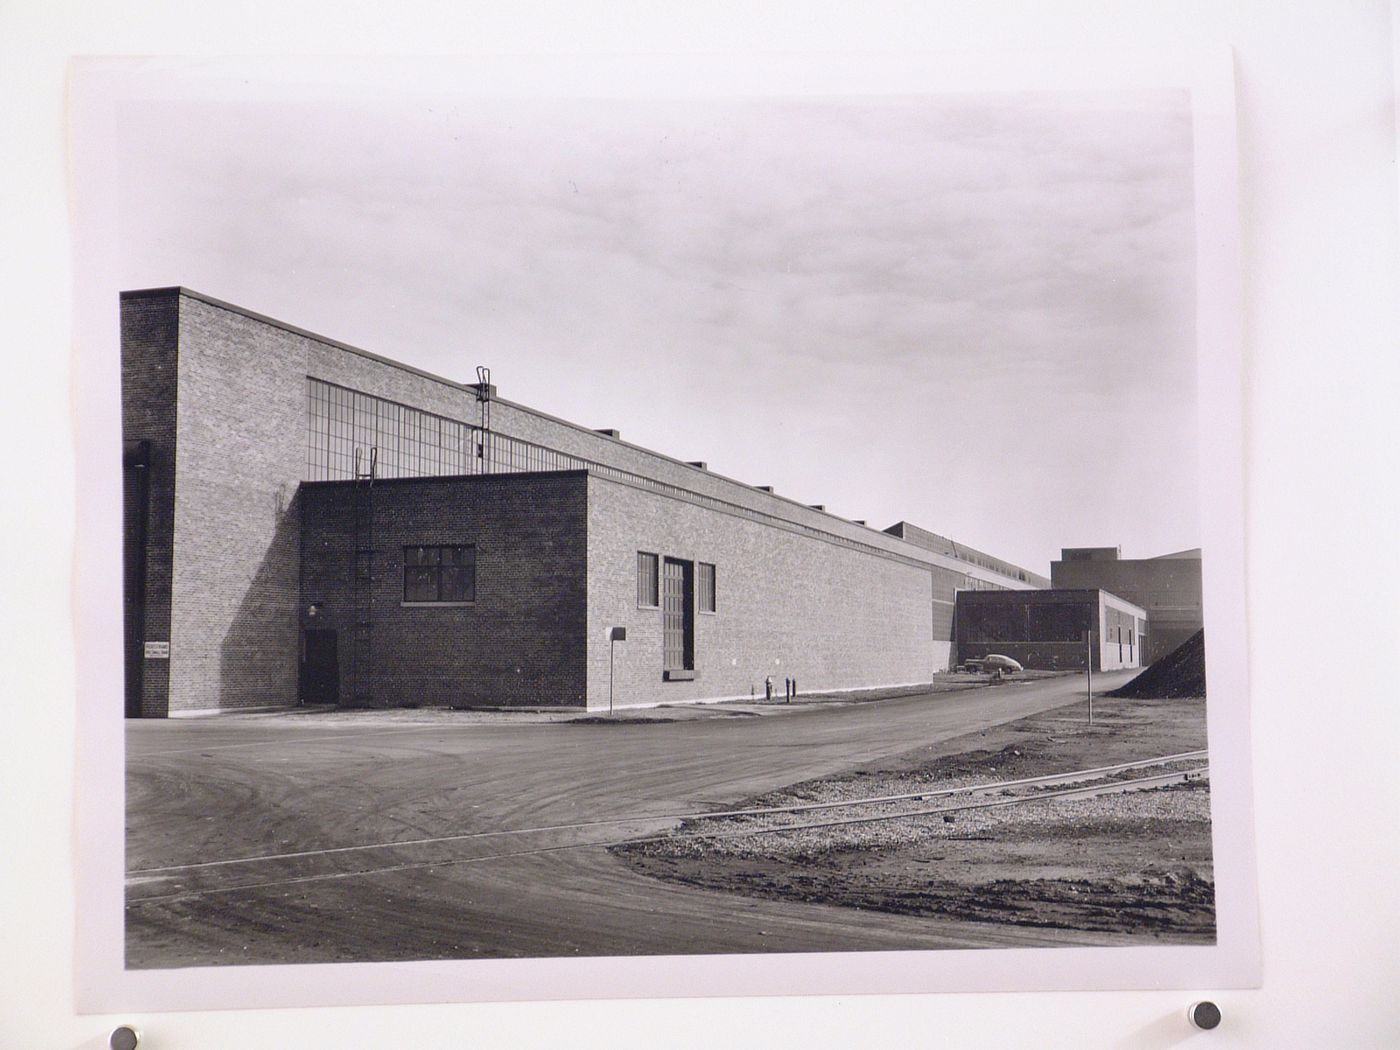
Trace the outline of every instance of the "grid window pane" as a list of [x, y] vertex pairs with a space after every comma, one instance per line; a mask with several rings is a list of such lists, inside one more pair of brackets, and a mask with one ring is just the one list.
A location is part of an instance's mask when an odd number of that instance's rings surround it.
[[443, 566], [442, 573], [442, 586], [441, 601], [463, 602], [474, 600], [474, 566], [467, 565], [461, 566]]
[[411, 602], [430, 602], [438, 600], [438, 574], [434, 567], [406, 565], [404, 577], [404, 600]]
[[715, 565], [706, 563], [699, 563], [698, 568], [699, 604], [700, 612], [716, 612], [716, 580]]
[[475, 547], [471, 545], [404, 547], [404, 601], [416, 603], [458, 603], [475, 601]]
[[668, 558], [664, 560], [663, 583], [663, 667], [668, 670], [694, 670], [694, 624], [693, 613], [694, 591], [694, 570], [691, 562]]
[[308, 377], [307, 448], [307, 480], [331, 480], [353, 478], [357, 452], [363, 469], [367, 469], [372, 453], [375, 457], [375, 476], [383, 478], [442, 475], [469, 472], [464, 450], [470, 446], [472, 427], [466, 422], [425, 412]]
[[658, 578], [658, 554], [638, 552], [638, 578], [637, 582], [638, 604], [647, 607], [657, 607], [659, 603]]

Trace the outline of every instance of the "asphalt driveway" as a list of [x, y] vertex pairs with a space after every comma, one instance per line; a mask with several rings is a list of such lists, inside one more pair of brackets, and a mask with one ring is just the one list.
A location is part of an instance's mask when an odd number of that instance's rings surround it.
[[[630, 871], [606, 852], [605, 844], [672, 826], [678, 815], [724, 807], [748, 796], [919, 747], [934, 747], [977, 730], [1082, 699], [1083, 679], [1068, 677], [865, 703], [751, 715], [609, 725], [481, 720], [411, 724], [364, 716], [132, 721], [127, 724], [127, 918], [129, 967], [355, 960], [833, 951], [1078, 943], [1080, 935], [881, 914], [818, 904], [752, 899], [654, 880]], [[1096, 675], [1096, 691], [1116, 688], [1131, 674]]]

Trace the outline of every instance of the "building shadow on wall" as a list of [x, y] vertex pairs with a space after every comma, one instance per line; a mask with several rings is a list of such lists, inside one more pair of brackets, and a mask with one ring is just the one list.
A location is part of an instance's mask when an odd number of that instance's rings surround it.
[[294, 705], [298, 704], [301, 498], [300, 488], [282, 484], [263, 504], [249, 508], [249, 514], [270, 515], [273, 523], [272, 537], [221, 641], [216, 705], [223, 710]]

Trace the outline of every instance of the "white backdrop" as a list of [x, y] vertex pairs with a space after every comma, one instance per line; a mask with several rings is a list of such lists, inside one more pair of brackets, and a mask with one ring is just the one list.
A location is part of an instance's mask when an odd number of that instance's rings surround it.
[[[206, 10], [182, 3], [64, 4], [14, 0], [0, 10], [0, 102], [6, 118], [5, 209], [6, 493], [0, 507], [3, 525], [5, 754], [0, 783], [8, 841], [0, 856], [0, 1046], [97, 1048], [118, 1019], [142, 1025], [148, 1047], [595, 1046], [840, 1046], [924, 1043], [950, 1046], [1133, 1047], [1158, 1050], [1178, 1045], [1378, 1047], [1400, 1045], [1399, 775], [1400, 699], [1385, 673], [1360, 664], [1351, 651], [1395, 652], [1400, 632], [1390, 581], [1397, 576], [1396, 289], [1400, 287], [1394, 33], [1386, 4], [1342, 1], [998, 4], [988, 12], [952, 3], [839, 5], [706, 3], [663, 15], [646, 4], [358, 4], [300, 0], [275, 13], [234, 2]], [[74, 706], [70, 609], [73, 516], [69, 349], [72, 275], [62, 134], [65, 61], [72, 54], [358, 52], [724, 52], [740, 62], [769, 51], [907, 52], [1010, 48], [1186, 48], [1219, 43], [1236, 48], [1243, 220], [1252, 721], [1264, 980], [1261, 991], [1019, 994], [507, 1004], [99, 1017], [73, 1013], [72, 821]], [[1219, 1031], [1193, 1034], [1181, 1012], [1200, 995], [1216, 999], [1226, 1016]]]

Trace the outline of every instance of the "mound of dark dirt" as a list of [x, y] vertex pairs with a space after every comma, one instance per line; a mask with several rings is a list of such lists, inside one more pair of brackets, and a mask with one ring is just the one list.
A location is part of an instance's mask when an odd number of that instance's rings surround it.
[[1204, 697], [1206, 693], [1204, 650], [1204, 633], [1203, 628], [1174, 650], [1154, 663], [1124, 686], [1107, 694], [1113, 697], [1141, 699], [1162, 699], [1188, 697]]

